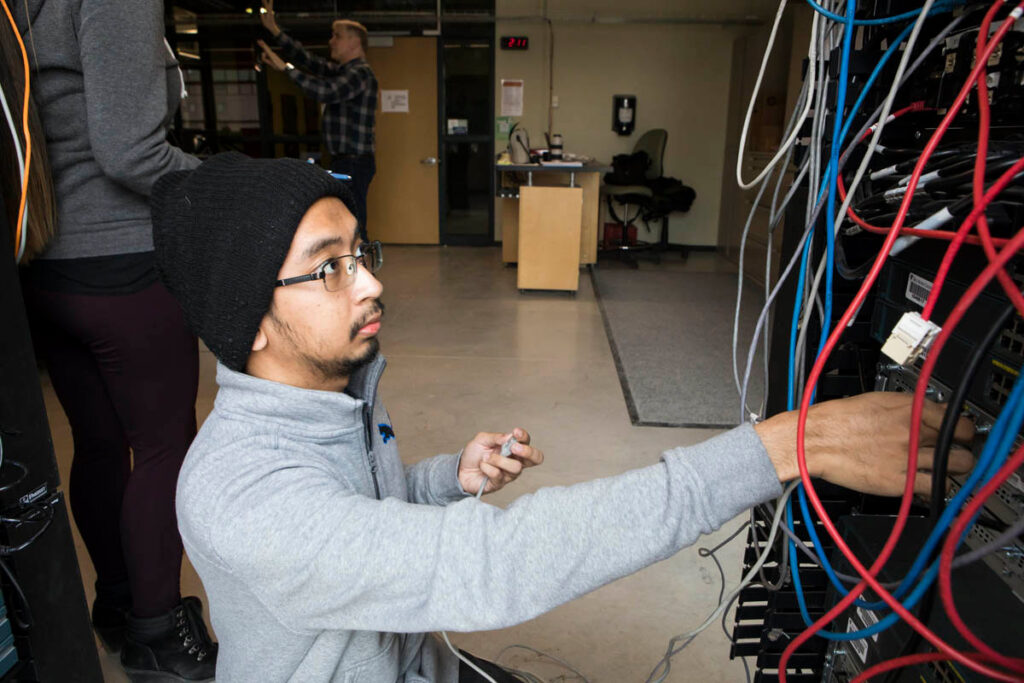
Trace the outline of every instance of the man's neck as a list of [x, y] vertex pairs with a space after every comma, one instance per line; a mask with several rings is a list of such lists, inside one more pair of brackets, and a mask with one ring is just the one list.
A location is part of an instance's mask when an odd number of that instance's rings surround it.
[[249, 375], [278, 383], [305, 389], [322, 391], [341, 392], [347, 388], [350, 380], [349, 376], [326, 379], [308, 367], [277, 363], [269, 360], [257, 357], [255, 353], [247, 363], [245, 371]]

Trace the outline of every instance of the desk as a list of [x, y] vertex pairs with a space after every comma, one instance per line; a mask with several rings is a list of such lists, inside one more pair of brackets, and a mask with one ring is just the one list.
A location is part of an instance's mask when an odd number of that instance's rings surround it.
[[[600, 163], [589, 162], [581, 166], [509, 165], [497, 165], [499, 194], [502, 198], [503, 263], [519, 263], [518, 289], [548, 289], [577, 291], [579, 265], [594, 264], [597, 258], [600, 177], [613, 169]], [[512, 173], [520, 174], [517, 181]]]

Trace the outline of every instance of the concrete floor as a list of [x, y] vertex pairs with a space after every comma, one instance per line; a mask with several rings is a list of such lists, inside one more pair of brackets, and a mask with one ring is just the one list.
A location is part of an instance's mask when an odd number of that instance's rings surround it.
[[[708, 430], [638, 427], [631, 426], [589, 275], [581, 271], [579, 294], [517, 293], [515, 269], [502, 266], [498, 248], [386, 247], [382, 277], [388, 309], [380, 337], [389, 365], [381, 387], [408, 462], [461, 448], [477, 431], [506, 431], [517, 425], [527, 429], [548, 458], [542, 467], [532, 469], [506, 490], [489, 497], [498, 506], [541, 486], [570, 484], [654, 463], [662, 449], [699, 442], [716, 433]], [[592, 683], [642, 683], [665, 651], [669, 637], [696, 627], [717, 604], [718, 574], [711, 560], [698, 557], [696, 546], [664, 562], [605, 587], [527, 623], [503, 631], [451, 635], [453, 642], [474, 654], [493, 659], [509, 644], [529, 645], [568, 661]], [[728, 660], [728, 642], [716, 623], [674, 660], [669, 681], [742, 681], [741, 662]], [[43, 386], [63, 482], [67, 480], [71, 454], [70, 430], [49, 384]], [[535, 673], [546, 681], [574, 681], [578, 677], [524, 650], [510, 650], [500, 661]], [[641, 267], [712, 271], [735, 270], [710, 253], [696, 253], [685, 261], [672, 254], [659, 266], [643, 263]], [[203, 350], [197, 412], [201, 421], [210, 411], [216, 391], [213, 355]], [[719, 552], [731, 588], [738, 581], [742, 540]], [[94, 572], [76, 531], [76, 544], [86, 590], [91, 604]], [[118, 660], [100, 650], [101, 662], [108, 682], [127, 681]], [[182, 580], [182, 593], [204, 596], [200, 581], [186, 559]], [[739, 525], [739, 518], [699, 544], [710, 547]]]

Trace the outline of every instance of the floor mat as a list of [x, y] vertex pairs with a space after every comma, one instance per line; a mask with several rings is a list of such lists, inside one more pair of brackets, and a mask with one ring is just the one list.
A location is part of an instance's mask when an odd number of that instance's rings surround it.
[[[737, 276], [729, 273], [595, 268], [591, 272], [632, 423], [649, 426], [708, 427], [731, 427], [741, 422], [739, 395], [734, 382], [731, 355]], [[760, 311], [761, 295], [752, 285], [745, 285], [740, 320], [740, 371], [742, 380], [749, 343]], [[759, 351], [755, 356], [748, 393], [748, 406], [757, 411], [763, 390], [763, 354]]]

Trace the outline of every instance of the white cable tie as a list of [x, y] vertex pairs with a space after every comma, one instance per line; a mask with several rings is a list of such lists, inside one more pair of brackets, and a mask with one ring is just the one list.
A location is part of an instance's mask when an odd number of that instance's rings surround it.
[[[918, 183], [918, 188], [923, 187], [933, 180], [937, 179], [939, 176], [939, 171], [932, 171], [921, 176]], [[898, 185], [904, 187], [909, 184], [911, 175], [906, 175], [898, 181]]]
[[895, 174], [897, 169], [896, 164], [891, 166], [887, 167], [873, 173], [869, 176], [871, 180], [877, 180], [888, 177]]

